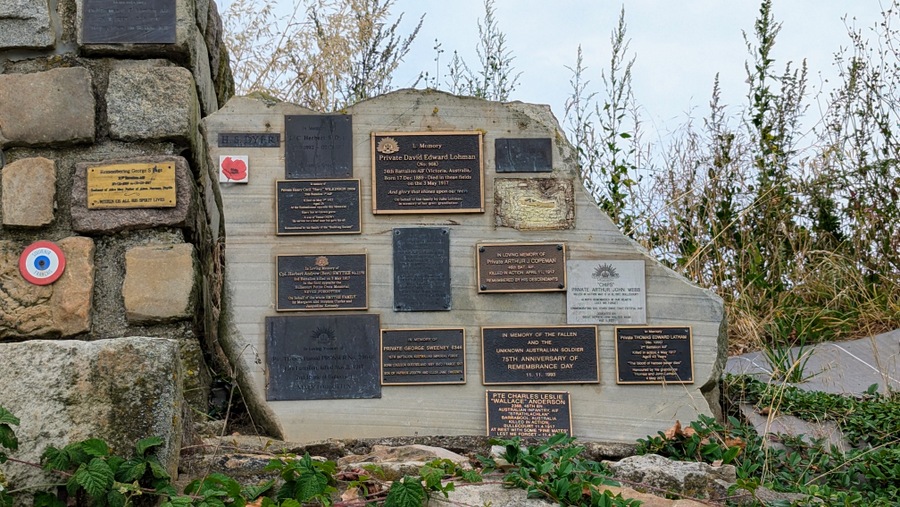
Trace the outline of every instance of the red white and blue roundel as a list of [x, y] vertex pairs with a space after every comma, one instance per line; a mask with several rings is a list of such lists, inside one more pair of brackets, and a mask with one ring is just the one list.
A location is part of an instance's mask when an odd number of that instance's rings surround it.
[[29, 282], [36, 285], [48, 285], [54, 282], [62, 275], [66, 263], [64, 253], [55, 243], [48, 241], [38, 241], [25, 248], [19, 259], [19, 269], [22, 276]]

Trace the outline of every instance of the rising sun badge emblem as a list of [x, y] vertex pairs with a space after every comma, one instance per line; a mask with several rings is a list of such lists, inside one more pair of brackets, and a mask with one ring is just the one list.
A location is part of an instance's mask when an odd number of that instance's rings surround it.
[[604, 263], [597, 266], [594, 270], [592, 277], [597, 280], [601, 280], [614, 279], [619, 277], [619, 275], [615, 268], [612, 265]]
[[376, 151], [383, 154], [392, 154], [398, 152], [400, 148], [397, 142], [394, 138], [390, 137], [383, 137], [378, 143], [376, 147]]

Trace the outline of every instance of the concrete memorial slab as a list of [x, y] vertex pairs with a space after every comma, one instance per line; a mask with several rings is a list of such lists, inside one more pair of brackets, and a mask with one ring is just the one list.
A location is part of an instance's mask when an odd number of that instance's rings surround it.
[[[512, 385], [494, 370], [490, 392], [525, 392], [549, 403], [537, 403], [535, 410], [514, 409], [517, 419], [497, 420], [496, 428], [561, 428], [582, 439], [628, 442], [671, 426], [674, 419], [687, 420], [718, 411], [716, 387], [725, 357], [723, 306], [718, 296], [695, 286], [649, 257], [641, 247], [620, 233], [580, 185], [575, 152], [547, 107], [516, 103], [502, 104], [430, 91], [403, 90], [372, 99], [345, 109], [352, 118], [352, 174], [347, 178], [359, 181], [360, 234], [276, 235], [276, 181], [285, 179], [285, 147], [242, 146], [255, 171], [247, 185], [221, 185], [227, 236], [226, 260], [227, 296], [225, 344], [238, 368], [238, 377], [252, 412], [291, 440], [308, 441], [326, 438], [429, 435], [487, 435], [489, 395], [482, 370], [482, 327], [566, 330], [571, 288], [598, 281], [591, 276], [598, 264], [634, 263], [627, 287], [642, 289], [643, 315], [626, 324], [691, 329], [692, 383], [617, 384], [615, 326], [627, 323], [590, 321], [578, 326], [591, 330], [574, 344], [555, 339], [547, 348], [580, 348], [598, 359], [587, 364], [591, 374], [579, 374], [563, 383]], [[368, 308], [341, 312], [341, 319], [377, 318], [390, 335], [383, 343], [373, 336], [377, 359], [336, 365], [366, 379], [367, 397], [358, 395], [359, 386], [343, 389], [340, 380], [328, 385], [328, 396], [266, 401], [274, 364], [267, 357], [267, 321], [284, 322], [284, 332], [308, 341], [312, 338], [296, 331], [291, 316], [276, 312], [276, 260], [279, 256], [354, 255], [363, 253], [368, 259]], [[285, 140], [285, 117], [319, 114], [295, 105], [236, 97], [204, 120], [211, 162], [234, 148], [218, 146], [219, 133], [279, 134]], [[527, 275], [557, 277], [556, 284], [537, 287], [501, 284], [480, 292], [478, 245], [490, 245], [494, 254], [538, 252], [536, 245], [553, 245], [543, 258], [556, 260], [545, 267], [525, 262], [521, 271], [554, 271]], [[500, 163], [519, 172], [514, 179], [497, 173], [497, 139], [550, 139], [550, 171], [528, 175], [516, 157]], [[418, 257], [447, 256], [448, 261], [397, 262], [396, 232], [415, 236], [435, 231], [450, 244], [446, 250], [422, 245]], [[303, 379], [313, 375], [324, 386], [328, 373], [296, 359], [286, 368], [278, 361], [278, 382], [294, 393], [311, 387]], [[308, 350], [302, 354], [347, 357], [361, 353], [360, 336], [335, 336], [330, 352]], [[412, 280], [420, 294], [397, 308], [396, 288]], [[446, 291], [449, 306], [433, 305], [414, 311], [404, 311]], [[497, 278], [515, 278], [518, 263], [504, 264]], [[541, 357], [562, 355], [535, 351], [528, 364], [551, 364]], [[452, 205], [440, 198], [468, 197], [480, 193], [483, 198]], [[375, 396], [368, 372], [381, 379], [380, 397]], [[573, 261], [591, 264], [587, 275], [571, 269]], [[448, 139], [479, 144], [450, 150]], [[448, 276], [436, 276], [434, 266], [448, 267]], [[386, 379], [389, 371], [408, 379]], [[403, 339], [435, 340], [409, 343]], [[403, 147], [414, 139], [418, 146]], [[456, 330], [445, 336], [438, 330]]]

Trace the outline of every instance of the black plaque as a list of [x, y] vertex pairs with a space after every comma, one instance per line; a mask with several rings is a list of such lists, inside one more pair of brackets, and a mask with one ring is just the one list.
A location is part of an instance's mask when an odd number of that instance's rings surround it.
[[544, 172], [552, 172], [551, 142], [550, 138], [497, 138], [495, 142], [495, 165], [497, 173], [526, 172], [537, 173]]
[[280, 133], [266, 132], [268, 133], [218, 133], [218, 147], [262, 148], [279, 148], [281, 144], [281, 137]]
[[326, 179], [351, 178], [353, 173], [352, 158], [352, 117], [348, 115], [285, 115], [285, 159], [286, 179]]
[[466, 367], [465, 356], [465, 333], [463, 328], [445, 329], [420, 329], [382, 330], [381, 339], [382, 367], [382, 385], [441, 384], [464, 384]]
[[658, 384], [669, 383], [692, 384], [693, 378], [692, 329], [688, 327], [661, 326], [663, 327], [615, 327], [616, 344], [617, 384]]
[[378, 348], [380, 322], [378, 315], [361, 315], [331, 316], [291, 316], [265, 317], [266, 339], [267, 397], [268, 401], [291, 400], [381, 398], [381, 386], [379, 381]]
[[476, 246], [478, 286], [478, 293], [500, 292], [531, 292], [564, 291], [566, 287], [566, 258], [565, 245], [561, 243], [508, 243], [506, 244], [481, 244]]
[[329, 255], [277, 256], [276, 283], [277, 287], [276, 310], [281, 311], [352, 310], [364, 310], [368, 308], [367, 293], [367, 254], [350, 254], [348, 255]]
[[501, 384], [599, 383], [597, 328], [593, 326], [554, 326], [550, 327], [482, 327], [482, 377], [484, 385]]
[[394, 307], [395, 311], [445, 311], [451, 309], [450, 257], [449, 248], [449, 228], [426, 228], [403, 228], [393, 229]]
[[478, 132], [431, 132], [398, 133], [372, 133], [371, 148], [373, 167], [373, 213], [476, 213], [484, 211], [483, 188], [482, 133]]
[[570, 392], [526, 391], [495, 391], [487, 390], [486, 395], [486, 408], [488, 436], [506, 438], [517, 436], [547, 438], [561, 432], [572, 436]]
[[83, 0], [82, 25], [82, 42], [86, 44], [138, 44], [145, 43], [172, 44], [176, 42], [176, 0]]
[[286, 180], [276, 181], [276, 222], [278, 235], [327, 234], [356, 234], [361, 232], [359, 179], [342, 179], [340, 180]]

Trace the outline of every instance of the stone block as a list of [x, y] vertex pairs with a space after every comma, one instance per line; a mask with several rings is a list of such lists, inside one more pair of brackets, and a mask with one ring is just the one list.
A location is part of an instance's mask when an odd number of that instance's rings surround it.
[[[72, 186], [71, 213], [73, 230], [85, 233], [111, 233], [120, 231], [161, 227], [185, 227], [189, 225], [189, 218], [194, 209], [195, 195], [194, 185], [188, 164], [184, 158], [176, 156], [160, 156], [158, 157], [141, 157], [103, 160], [98, 162], [77, 164]], [[171, 208], [90, 209], [87, 208], [87, 169], [91, 166], [122, 163], [154, 163], [175, 161], [176, 173], [176, 206]]]
[[49, 5], [47, 0], [8, 0], [0, 3], [0, 49], [15, 48], [46, 48], [54, 45], [55, 37], [51, 25]]
[[0, 149], [12, 146], [36, 146], [59, 145], [94, 141], [95, 135], [95, 104], [90, 73], [87, 69], [75, 67], [25, 74], [0, 74]]
[[157, 245], [130, 248], [126, 253], [126, 270], [123, 288], [123, 294], [127, 320], [133, 324], [165, 322], [192, 318], [194, 303], [196, 299], [195, 283], [196, 257], [191, 244], [183, 243], [174, 245]]
[[30, 284], [19, 274], [18, 259], [25, 246], [14, 241], [0, 241], [0, 338], [67, 337], [90, 331], [93, 287], [94, 283], [94, 241], [85, 237], [68, 237], [57, 242], [66, 257], [66, 267], [61, 277], [53, 284], [42, 286]]
[[199, 31], [194, 31], [193, 41], [190, 45], [191, 59], [191, 71], [197, 86], [197, 91], [200, 103], [204, 116], [213, 113], [218, 109], [218, 105], [215, 86], [213, 82], [212, 71], [209, 51], [203, 36]]
[[126, 141], [168, 140], [189, 144], [197, 126], [199, 109], [194, 80], [189, 70], [178, 67], [158, 67], [128, 66], [112, 70], [109, 76], [109, 84], [106, 96], [107, 112], [111, 138]]
[[[15, 429], [20, 443], [19, 450], [11, 453], [12, 457], [37, 463], [43, 450], [50, 444], [60, 448], [69, 443], [95, 437], [107, 440], [115, 453], [130, 455], [137, 440], [158, 435], [165, 442], [157, 454], [170, 473], [176, 472], [179, 454], [182, 398], [178, 346], [175, 340], [141, 337], [130, 337], [95, 341], [56, 341], [34, 340], [16, 343], [0, 343], [0, 356], [4, 359], [0, 372], [0, 404], [20, 418], [21, 424]], [[58, 482], [60, 478], [51, 476], [39, 469], [7, 463], [3, 468], [11, 489]]]
[[54, 161], [41, 157], [35, 157], [18, 160], [2, 168], [0, 175], [2, 179], [2, 219], [4, 225], [28, 227], [39, 227], [53, 222], [54, 216], [56, 185], [56, 165]]

